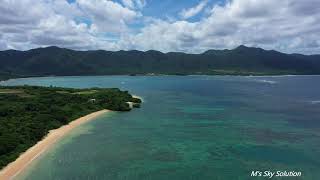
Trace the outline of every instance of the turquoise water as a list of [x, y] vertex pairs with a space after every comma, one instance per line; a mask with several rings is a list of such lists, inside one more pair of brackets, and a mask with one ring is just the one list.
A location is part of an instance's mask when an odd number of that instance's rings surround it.
[[144, 101], [141, 109], [136, 109], [127, 113], [113, 113], [104, 115], [74, 131], [65, 138], [33, 164], [29, 170], [20, 175], [18, 179], [37, 180], [103, 179], [112, 180], [167, 180], [258, 179], [250, 176], [252, 170], [288, 171], [302, 171], [302, 177], [295, 179], [320, 179], [320, 170], [320, 76], [248, 77], [216, 76], [162, 76], [158, 77], [128, 76], [94, 76], [92, 77], [54, 77], [21, 79], [4, 82], [1, 84], [14, 85], [21, 84], [83, 88], [90, 87], [117, 87], [143, 97]]

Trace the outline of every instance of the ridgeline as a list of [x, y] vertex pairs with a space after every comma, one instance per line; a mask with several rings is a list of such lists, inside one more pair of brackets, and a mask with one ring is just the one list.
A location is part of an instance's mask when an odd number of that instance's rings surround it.
[[240, 46], [232, 50], [209, 50], [201, 54], [190, 54], [175, 52], [164, 53], [152, 50], [144, 52], [135, 50], [129, 51], [106, 51], [102, 50], [88, 51], [78, 51], [56, 47], [39, 48], [26, 51], [8, 50], [4, 51], [0, 51], [0, 76], [3, 79], [28, 76], [53, 76], [84, 75], [121, 75], [130, 74], [134, 75], [145, 74], [164, 74], [187, 75], [191, 74], [224, 75], [283, 75], [290, 74], [309, 75], [320, 74], [320, 55], [287, 54], [271, 50], [267, 50], [243, 46]]

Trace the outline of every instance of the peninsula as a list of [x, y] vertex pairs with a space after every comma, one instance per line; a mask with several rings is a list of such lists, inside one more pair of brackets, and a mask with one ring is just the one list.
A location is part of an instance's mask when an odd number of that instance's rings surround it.
[[[121, 91], [115, 88], [109, 89], [96, 88], [84, 89], [78, 89], [51, 87], [21, 86], [7, 87], [0, 86], [0, 168], [6, 167], [0, 171], [0, 179], [14, 176], [24, 168], [29, 163], [60, 138], [74, 128], [98, 116], [111, 110], [116, 111], [130, 111], [132, 107], [140, 107], [141, 100], [131, 95], [126, 91]], [[136, 106], [130, 106], [130, 104], [136, 104]]]

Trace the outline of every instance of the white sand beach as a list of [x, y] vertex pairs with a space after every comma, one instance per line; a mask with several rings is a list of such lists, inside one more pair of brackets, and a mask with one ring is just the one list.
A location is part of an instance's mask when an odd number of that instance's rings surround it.
[[67, 125], [65, 125], [57, 129], [53, 130], [51, 130], [47, 136], [36, 144], [23, 153], [13, 162], [9, 164], [4, 168], [0, 171], [0, 180], [6, 180], [14, 178], [16, 176], [22, 171], [26, 168], [27, 168], [29, 164], [39, 157], [42, 153], [49, 149], [51, 146], [65, 135], [75, 128], [85, 123], [95, 119], [97, 117], [107, 112], [111, 112], [108, 110], [100, 110], [102, 111], [95, 112], [85, 116], [77, 119], [71, 122]]

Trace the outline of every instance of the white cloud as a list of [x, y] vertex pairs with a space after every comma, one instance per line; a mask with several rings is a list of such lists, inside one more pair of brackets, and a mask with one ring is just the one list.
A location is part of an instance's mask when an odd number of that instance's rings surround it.
[[184, 9], [180, 12], [180, 16], [184, 19], [187, 19], [192, 17], [198, 14], [204, 9], [208, 2], [208, 0], [204, 0], [202, 1], [196, 6], [188, 9]]
[[190, 23], [186, 21], [179, 21], [172, 23], [160, 20], [156, 20], [155, 22], [148, 26], [142, 29], [142, 32], [136, 35], [123, 37], [122, 38], [119, 43], [121, 47], [128, 49], [136, 49], [147, 50], [152, 49], [164, 51], [183, 50], [184, 47], [190, 46], [189, 42], [195, 43], [191, 46], [195, 46], [196, 44], [194, 40], [194, 34], [189, 32], [196, 32], [196, 23]]
[[132, 0], [122, 0], [122, 4], [123, 3], [125, 7], [127, 7], [131, 9], [134, 9], [135, 8], [134, 1]]
[[[155, 49], [163, 51], [176, 51], [199, 52], [214, 48], [220, 49], [229, 48], [233, 48], [239, 45], [244, 44], [250, 46], [257, 46], [269, 49], [275, 49], [287, 52], [316, 53], [320, 53], [320, 45], [318, 39], [320, 39], [320, 11], [315, 10], [320, 8], [320, 1], [310, 0], [303, 1], [293, 0], [280, 1], [276, 0], [234, 0], [222, 5], [215, 5], [207, 17], [197, 22], [179, 21], [170, 22], [160, 21], [151, 23], [142, 29], [140, 33], [125, 38], [120, 42], [130, 44], [125, 47], [144, 49]], [[312, 6], [305, 4], [313, 4]]]
[[130, 9], [141, 9], [145, 7], [146, 5], [146, 0], [121, 0], [122, 4], [126, 7]]
[[[76, 49], [114, 49], [116, 46], [114, 42], [108, 41], [106, 37], [98, 35], [101, 33], [108, 33], [119, 34], [127, 31], [127, 24], [140, 16], [139, 12], [134, 11], [124, 7], [120, 4], [109, 0], [78, 0], [73, 3], [69, 3], [65, 0], [40, 0], [36, 1], [28, 0], [0, 0], [0, 35], [0, 48], [5, 49], [9, 48], [16, 49], [28, 49], [43, 46], [49, 46], [53, 45], [58, 46]], [[86, 24], [86, 22], [77, 22], [76, 19], [82, 17], [89, 20], [91, 24]]]
[[[141, 14], [141, 10], [146, 4], [146, 0], [124, 0], [120, 3], [110, 0], [77, 0], [73, 3], [69, 3], [64, 0], [0, 0], [0, 49], [12, 48], [17, 49], [28, 49], [43, 46], [53, 45], [76, 49], [105, 49], [109, 50], [128, 49], [172, 51], [201, 52], [210, 49], [216, 49], [233, 48], [242, 44], [270, 49], [274, 49], [287, 52], [320, 53], [320, 0], [287, 0], [283, 1], [273, 0], [231, 0], [223, 4], [213, 6], [199, 21], [191, 22], [187, 20], [203, 10], [208, 1], [203, 1], [195, 7], [184, 10], [183, 20], [162, 20], [155, 17], [146, 17]], [[130, 24], [139, 21], [145, 23], [141, 29], [130, 30]], [[110, 37], [104, 35], [110, 33], [114, 36]]]
[[147, 3], [146, 0], [135, 0], [136, 7], [140, 9], [141, 9], [146, 6]]
[[116, 32], [123, 32], [127, 30], [127, 23], [131, 22], [136, 18], [140, 16], [141, 16], [139, 12], [134, 11], [122, 6], [121, 4], [108, 0], [77, 0], [78, 5], [87, 15], [92, 21], [94, 25], [99, 31]]

